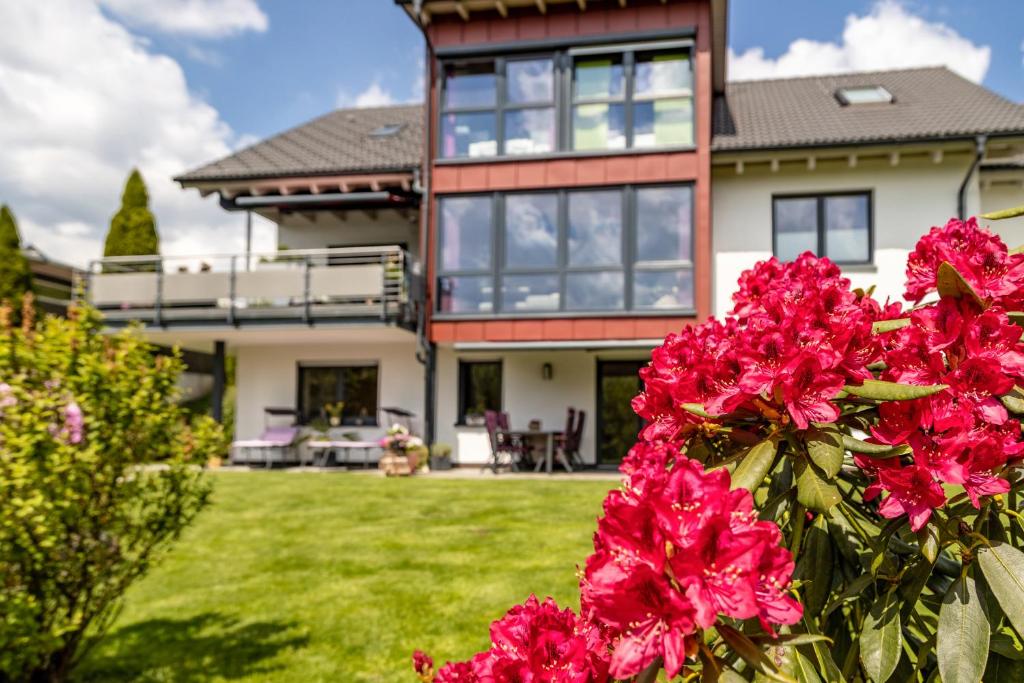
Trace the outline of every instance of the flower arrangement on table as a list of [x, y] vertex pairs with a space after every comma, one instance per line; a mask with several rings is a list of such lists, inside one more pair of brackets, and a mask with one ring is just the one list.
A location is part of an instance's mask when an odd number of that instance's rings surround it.
[[419, 437], [411, 434], [408, 428], [403, 425], [395, 423], [386, 432], [385, 436], [379, 440], [380, 446], [386, 450], [399, 454], [405, 454], [411, 450], [418, 450], [424, 447], [424, 441]]
[[1019, 510], [1024, 452], [1020, 416], [1024, 411], [1024, 256], [971, 219], [932, 229], [908, 257], [906, 305], [872, 299], [872, 290], [855, 289], [831, 261], [805, 253], [790, 264], [771, 259], [742, 274], [731, 315], [670, 334], [641, 371], [644, 389], [632, 405], [646, 425], [622, 465], [623, 485], [607, 495], [591, 554], [580, 573], [580, 612], [532, 597], [492, 624], [490, 649], [435, 670], [432, 659], [417, 650], [413, 666], [424, 683], [519, 681], [580, 683], [653, 682], [662, 671], [672, 681], [925, 681], [977, 683], [988, 673], [1020, 681], [1024, 642], [1024, 518]]

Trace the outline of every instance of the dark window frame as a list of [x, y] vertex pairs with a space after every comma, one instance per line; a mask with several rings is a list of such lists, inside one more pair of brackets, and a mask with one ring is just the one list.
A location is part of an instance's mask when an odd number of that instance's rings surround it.
[[472, 367], [488, 365], [498, 367], [498, 405], [496, 409], [499, 413], [503, 409], [504, 401], [504, 368], [502, 359], [469, 359], [459, 358], [458, 363], [458, 371], [457, 426], [467, 426], [467, 410], [469, 375]]
[[[441, 163], [466, 163], [521, 159], [661, 152], [695, 149], [698, 111], [696, 100], [695, 41], [687, 37], [602, 45], [592, 45], [504, 55], [477, 55], [438, 59], [438, 99], [436, 158]], [[624, 86], [623, 98], [614, 102], [623, 104], [625, 147], [617, 148], [576, 150], [573, 146], [573, 114], [576, 103], [574, 92], [574, 61], [577, 56], [622, 55]], [[634, 109], [637, 102], [688, 98], [691, 106], [691, 142], [683, 144], [645, 147], [634, 147]], [[688, 92], [663, 97], [634, 99], [634, 86], [637, 54], [662, 51], [683, 51], [687, 53], [691, 85]], [[488, 156], [445, 156], [444, 151], [444, 119], [448, 114], [477, 113], [494, 113], [496, 154]], [[530, 154], [507, 154], [504, 121], [506, 112], [551, 107], [554, 117], [553, 146], [552, 151]], [[447, 107], [447, 72], [449, 68], [492, 62], [496, 89], [494, 106]], [[553, 70], [553, 100], [549, 103], [509, 103], [507, 97], [507, 63], [526, 60], [551, 59]], [[614, 99], [584, 99], [582, 103], [600, 103]]]
[[[696, 314], [696, 300], [690, 308], [637, 308], [634, 304], [634, 273], [689, 271], [696, 287], [696, 210], [695, 183], [690, 181], [608, 186], [594, 185], [568, 188], [449, 194], [438, 196], [436, 210], [438, 244], [443, 242], [444, 223], [441, 203], [448, 198], [489, 198], [491, 202], [491, 223], [489, 227], [492, 253], [490, 270], [445, 270], [442, 266], [440, 249], [435, 250], [435, 291], [434, 318], [459, 320], [504, 318], [666, 316], [688, 317]], [[569, 194], [616, 190], [622, 194], [622, 262], [618, 265], [568, 265], [568, 248]], [[637, 225], [637, 191], [660, 188], [688, 189], [690, 193], [690, 260], [670, 259], [659, 261], [640, 261], [636, 260], [638, 232]], [[505, 197], [516, 195], [537, 195], [552, 194], [557, 196], [557, 258], [555, 267], [531, 268], [505, 268], [506, 210]], [[618, 309], [570, 309], [566, 306], [568, 273], [623, 272], [623, 307]], [[537, 311], [509, 311], [504, 309], [502, 286], [504, 275], [553, 275], [559, 279], [559, 305], [557, 309]], [[492, 289], [491, 310], [483, 313], [445, 311], [440, 308], [442, 278], [459, 276], [491, 277]]]
[[[778, 253], [778, 200], [809, 199], [816, 200], [816, 249], [812, 250], [819, 256], [827, 257], [839, 266], [874, 266], [875, 242], [874, 199], [872, 190], [845, 190], [815, 193], [785, 193], [772, 195], [772, 243], [773, 255]], [[827, 231], [825, 205], [827, 199], [835, 197], [864, 197], [867, 202], [867, 231], [868, 235], [867, 256], [866, 260], [837, 260], [827, 255]]]
[[368, 421], [362, 424], [346, 424], [342, 422], [342, 427], [380, 427], [380, 419], [381, 375], [380, 369], [381, 365], [379, 361], [366, 361], [318, 362], [300, 362], [296, 364], [296, 421], [302, 425], [308, 425], [316, 416], [306, 418], [307, 408], [304, 404], [305, 370], [339, 370], [345, 368], [358, 368], [362, 369], [373, 368], [376, 374], [375, 390], [376, 394], [376, 409], [373, 415], [369, 416]]

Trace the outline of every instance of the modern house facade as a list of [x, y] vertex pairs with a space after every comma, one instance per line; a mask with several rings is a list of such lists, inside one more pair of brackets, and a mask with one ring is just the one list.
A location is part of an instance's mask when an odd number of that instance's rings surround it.
[[[882, 293], [898, 298], [904, 258], [924, 229], [950, 218], [1024, 203], [1024, 109], [942, 68], [729, 84], [726, 78], [726, 2], [718, 0], [397, 0], [427, 38], [426, 103], [420, 105], [337, 111], [178, 177], [183, 187], [218, 196], [225, 210], [257, 213], [277, 223], [279, 252], [208, 257], [198, 272], [179, 272], [173, 259], [126, 259], [94, 265], [89, 294], [113, 324], [140, 318], [154, 341], [237, 356], [236, 436], [253, 439], [265, 427], [265, 407], [292, 408], [301, 423], [323, 414], [325, 404], [342, 401], [342, 427], [367, 440], [382, 434], [384, 408], [410, 410], [428, 441], [451, 444], [458, 464], [483, 464], [491, 451], [479, 414], [491, 408], [508, 412], [514, 429], [539, 420], [544, 429], [561, 429], [569, 406], [587, 412], [580, 452], [588, 464], [614, 465], [640, 427], [627, 402], [640, 389], [636, 372], [667, 333], [729, 309], [729, 296], [739, 272], [773, 253], [787, 259], [807, 249], [835, 258], [858, 284], [878, 283]], [[1024, 242], [1024, 222], [998, 226], [1009, 242]]]

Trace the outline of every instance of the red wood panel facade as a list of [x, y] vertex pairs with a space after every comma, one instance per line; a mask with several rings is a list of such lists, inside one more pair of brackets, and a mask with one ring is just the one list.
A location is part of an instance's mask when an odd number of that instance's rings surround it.
[[[431, 170], [428, 252], [426, 258], [429, 304], [433, 311], [436, 282], [437, 197], [452, 193], [674, 182], [694, 182], [694, 294], [697, 319], [705, 319], [711, 312], [711, 238], [710, 151], [712, 103], [710, 6], [708, 1], [668, 2], [634, 0], [623, 8], [616, 4], [579, 11], [574, 4], [550, 7], [547, 15], [536, 13], [512, 14], [508, 17], [471, 15], [468, 22], [456, 17], [437, 21], [427, 28], [433, 46], [505, 44], [510, 42], [606, 35], [634, 32], [694, 29], [694, 95], [695, 151], [616, 154], [540, 160], [496, 160], [485, 163], [436, 163], [436, 144], [439, 134], [439, 98], [437, 73], [432, 74], [428, 95], [432, 133], [427, 152]], [[695, 319], [670, 316], [529, 318], [482, 320], [430, 320], [429, 336], [436, 343], [495, 341], [550, 341], [660, 338]]]

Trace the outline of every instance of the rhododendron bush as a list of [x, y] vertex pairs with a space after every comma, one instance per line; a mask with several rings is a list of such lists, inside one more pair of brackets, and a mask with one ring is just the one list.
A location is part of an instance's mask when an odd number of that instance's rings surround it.
[[577, 612], [533, 597], [491, 624], [491, 647], [466, 661], [439, 666], [417, 651], [413, 667], [424, 682], [485, 681], [600, 683], [606, 681], [942, 681], [946, 683], [1024, 680], [1024, 558], [1020, 509], [1024, 400], [1024, 257], [972, 220], [931, 229], [908, 258], [905, 303], [878, 302], [869, 291], [854, 289], [831, 261], [806, 253], [793, 262], [764, 261], [742, 275], [731, 315], [670, 334], [641, 371], [644, 389], [632, 404], [646, 424], [622, 465], [623, 485], [607, 495], [594, 539], [594, 552], [580, 569], [580, 604]]

